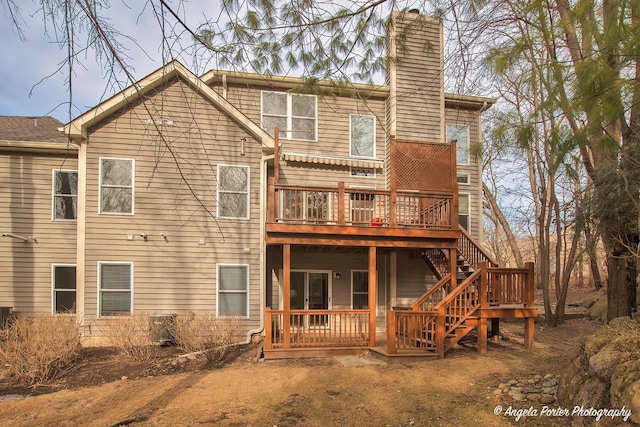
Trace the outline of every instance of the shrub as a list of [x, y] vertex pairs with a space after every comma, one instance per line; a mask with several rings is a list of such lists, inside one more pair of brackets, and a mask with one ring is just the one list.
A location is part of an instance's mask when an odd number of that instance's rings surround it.
[[142, 313], [134, 313], [106, 319], [107, 324], [105, 329], [110, 344], [118, 350], [122, 354], [136, 361], [143, 362], [148, 362], [154, 359], [155, 351], [155, 343], [151, 340], [150, 333], [150, 319], [148, 314]]
[[0, 339], [0, 363], [9, 370], [9, 374], [17, 379], [20, 383], [31, 386], [36, 386], [61, 377], [73, 369], [81, 347], [80, 340], [80, 330], [76, 317], [64, 315], [34, 315], [12, 319]]
[[218, 318], [212, 313], [197, 314], [191, 313], [186, 316], [178, 316], [172, 327], [172, 335], [176, 343], [183, 351], [195, 354], [198, 358], [203, 359], [210, 363], [218, 362], [222, 360], [227, 350], [239, 341], [241, 334], [241, 326], [238, 318], [234, 317], [224, 317]]

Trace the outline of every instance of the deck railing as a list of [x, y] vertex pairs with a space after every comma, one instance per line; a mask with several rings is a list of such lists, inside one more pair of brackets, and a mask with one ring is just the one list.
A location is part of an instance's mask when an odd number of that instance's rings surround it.
[[369, 322], [369, 310], [291, 310], [289, 314], [289, 329], [285, 331], [285, 314], [283, 310], [273, 310], [266, 308], [265, 349], [334, 347], [351, 346], [368, 346], [370, 337]]
[[441, 302], [446, 296], [446, 291], [449, 286], [450, 288], [451, 280], [451, 274], [448, 274], [431, 287], [420, 297], [412, 304], [411, 310], [416, 311], [435, 311], [437, 304]]
[[400, 191], [390, 191], [345, 188], [344, 183], [338, 183], [338, 187], [303, 187], [287, 185], [276, 185], [270, 180], [269, 222], [304, 224], [325, 224], [358, 226], [407, 227], [448, 230], [453, 228], [453, 192]]
[[533, 298], [533, 286], [530, 282], [532, 274], [530, 269], [500, 268], [490, 268], [488, 271], [488, 281], [489, 285], [488, 294], [488, 303], [491, 305], [523, 305], [527, 307], [533, 307], [534, 303]]

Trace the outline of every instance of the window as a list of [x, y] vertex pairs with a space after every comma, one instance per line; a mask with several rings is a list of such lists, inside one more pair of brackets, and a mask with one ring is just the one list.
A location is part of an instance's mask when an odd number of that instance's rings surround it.
[[77, 207], [78, 175], [76, 171], [53, 170], [53, 176], [52, 180], [53, 188], [52, 220], [77, 220]]
[[133, 263], [129, 262], [98, 262], [98, 295], [99, 317], [108, 316], [114, 316], [122, 314], [127, 314], [132, 312], [133, 274]]
[[459, 194], [458, 198], [459, 202], [459, 214], [458, 212], [459, 220], [459, 224], [463, 227], [468, 231], [470, 231], [470, 199], [469, 194], [463, 194]]
[[375, 156], [375, 117], [370, 116], [350, 115], [350, 156], [374, 158]]
[[249, 166], [240, 166], [218, 165], [217, 188], [217, 216], [223, 218], [230, 218], [249, 219]]
[[457, 182], [460, 184], [469, 184], [470, 182], [470, 174], [457, 174]]
[[54, 313], [76, 313], [76, 265], [64, 264], [54, 265], [52, 267], [52, 309]]
[[369, 280], [368, 271], [352, 270], [352, 309], [369, 309], [368, 300], [368, 282]]
[[278, 126], [281, 138], [288, 139], [313, 141], [317, 141], [317, 97], [314, 95], [306, 95], [278, 92], [272, 92], [262, 91], [262, 128], [273, 136], [274, 127]]
[[468, 130], [468, 126], [460, 125], [455, 125], [447, 124], [446, 129], [446, 138], [448, 142], [456, 140], [457, 142], [456, 146], [457, 150], [456, 157], [457, 155], [457, 164], [468, 165], [469, 163], [469, 147]]
[[99, 212], [113, 214], [134, 214], [134, 209], [133, 201], [134, 197], [134, 159], [100, 158], [100, 200]]
[[373, 168], [362, 168], [350, 167], [350, 176], [353, 177], [362, 177], [375, 178], [376, 174], [375, 173], [375, 169]]
[[218, 264], [218, 284], [217, 307], [218, 316], [231, 316], [248, 317], [249, 273], [249, 265], [228, 265]]

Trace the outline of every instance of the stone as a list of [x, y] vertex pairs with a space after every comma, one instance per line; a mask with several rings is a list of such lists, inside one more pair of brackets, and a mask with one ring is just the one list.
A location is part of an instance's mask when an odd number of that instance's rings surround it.
[[545, 394], [549, 394], [553, 395], [557, 391], [557, 387], [546, 387], [542, 388], [542, 393]]
[[554, 378], [554, 375], [552, 374], [547, 374], [543, 377], [545, 380], [548, 379]]
[[517, 394], [512, 395], [512, 398], [517, 401], [523, 401], [524, 399], [524, 395], [522, 394], [517, 393]]
[[623, 353], [616, 350], [614, 342], [605, 346], [592, 356], [590, 357], [588, 362], [590, 371], [606, 381], [609, 379], [615, 367], [619, 365], [627, 356]]
[[550, 404], [554, 403], [556, 399], [555, 398], [553, 395], [547, 394], [542, 394], [541, 398], [540, 399], [540, 403], [545, 404]]
[[537, 393], [530, 393], [526, 395], [527, 399], [533, 402], [539, 402], [541, 399], [541, 394]]
[[545, 381], [541, 384], [543, 388], [544, 387], [552, 387], [557, 386], [558, 382], [557, 380], [553, 379], [554, 380]]
[[503, 390], [501, 389], [497, 389], [493, 391], [494, 396], [495, 395], [499, 395], [503, 394]]

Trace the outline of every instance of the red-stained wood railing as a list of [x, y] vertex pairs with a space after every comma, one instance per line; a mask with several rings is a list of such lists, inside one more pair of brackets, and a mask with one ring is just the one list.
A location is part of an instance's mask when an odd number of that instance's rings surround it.
[[290, 310], [290, 342], [285, 344], [283, 327], [285, 314], [283, 310], [273, 310], [266, 308], [265, 350], [280, 348], [306, 348], [329, 347], [358, 346], [368, 346], [370, 337], [369, 322], [369, 310]]
[[526, 307], [534, 307], [533, 263], [527, 263], [525, 269], [507, 268], [491, 268], [487, 269], [488, 277], [487, 281], [489, 285], [487, 302], [491, 305], [522, 305]]
[[434, 285], [430, 287], [427, 291], [412, 304], [411, 309], [413, 311], [435, 311], [438, 304], [446, 297], [447, 289], [451, 283], [452, 274], [449, 274], [445, 276]]
[[330, 224], [360, 226], [395, 226], [446, 230], [453, 229], [453, 196], [452, 192], [396, 191], [353, 189], [345, 188], [344, 183], [338, 183], [338, 187], [305, 187], [286, 185], [276, 185], [270, 179], [268, 210], [268, 222], [274, 222], [304, 224]]
[[475, 241], [463, 227], [459, 227], [462, 233], [458, 241], [457, 248], [459, 255], [465, 258], [465, 259], [472, 268], [477, 269], [480, 262], [487, 262], [492, 267], [497, 267], [498, 263], [494, 260], [492, 256], [479, 245]]

